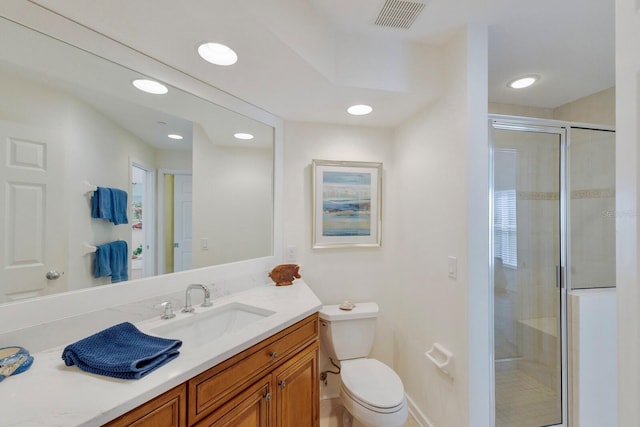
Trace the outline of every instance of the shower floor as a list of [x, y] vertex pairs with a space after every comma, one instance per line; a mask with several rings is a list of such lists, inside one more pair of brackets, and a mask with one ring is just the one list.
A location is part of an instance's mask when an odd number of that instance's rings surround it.
[[516, 361], [497, 361], [496, 366], [495, 378], [496, 408], [496, 427], [538, 427], [558, 424], [561, 418], [560, 414], [561, 400], [555, 390], [545, 385], [531, 376], [519, 369]]

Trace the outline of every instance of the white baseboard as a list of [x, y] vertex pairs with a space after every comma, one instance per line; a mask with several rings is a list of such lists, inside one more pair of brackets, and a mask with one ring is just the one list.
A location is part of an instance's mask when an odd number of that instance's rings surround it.
[[420, 410], [415, 404], [409, 395], [406, 395], [408, 404], [408, 410], [411, 415], [421, 427], [435, 427], [428, 419]]

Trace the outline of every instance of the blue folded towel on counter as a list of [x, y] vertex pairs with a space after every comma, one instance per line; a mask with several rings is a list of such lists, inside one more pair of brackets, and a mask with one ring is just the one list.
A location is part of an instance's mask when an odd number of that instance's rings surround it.
[[94, 269], [93, 273], [95, 278], [110, 276], [112, 283], [115, 283], [128, 280], [128, 261], [129, 257], [128, 250], [128, 246], [126, 241], [119, 240], [105, 244], [96, 246]]
[[123, 379], [139, 379], [174, 359], [178, 356], [182, 341], [175, 339], [169, 339], [147, 335], [140, 331], [130, 322], [125, 322], [106, 329], [65, 347], [62, 354], [62, 358], [67, 366], [77, 365], [81, 370], [100, 375]]
[[92, 218], [100, 218], [105, 219], [111, 222], [115, 225], [124, 224], [128, 224], [127, 211], [127, 192], [116, 188], [97, 187], [92, 198]]

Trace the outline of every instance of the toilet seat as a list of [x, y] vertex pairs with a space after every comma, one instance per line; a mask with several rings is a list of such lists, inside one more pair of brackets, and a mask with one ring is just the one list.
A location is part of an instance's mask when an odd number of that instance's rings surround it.
[[403, 385], [397, 374], [385, 364], [375, 359], [361, 358], [341, 361], [341, 369], [342, 389], [348, 396], [359, 404], [375, 412], [382, 413], [389, 413], [396, 412], [405, 402], [405, 398]]

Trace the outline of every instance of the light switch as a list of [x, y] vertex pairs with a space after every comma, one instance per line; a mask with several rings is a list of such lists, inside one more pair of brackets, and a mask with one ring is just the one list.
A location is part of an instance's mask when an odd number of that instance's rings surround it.
[[200, 238], [200, 246], [201, 250], [208, 250], [208, 238]]
[[295, 246], [288, 246], [286, 250], [286, 261], [289, 263], [295, 263], [297, 260], [297, 247]]
[[448, 276], [453, 279], [457, 279], [457, 258], [453, 256], [449, 256], [448, 259]]

